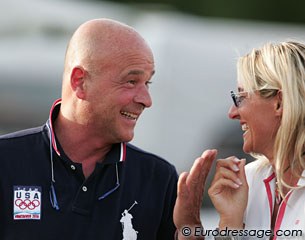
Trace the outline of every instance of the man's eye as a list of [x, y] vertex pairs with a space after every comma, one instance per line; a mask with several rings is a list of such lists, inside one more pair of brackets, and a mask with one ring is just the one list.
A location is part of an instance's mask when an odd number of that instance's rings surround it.
[[146, 86], [148, 86], [152, 84], [152, 81], [147, 81], [146, 84]]
[[127, 83], [134, 85], [136, 84], [136, 81], [134, 80], [128, 80]]

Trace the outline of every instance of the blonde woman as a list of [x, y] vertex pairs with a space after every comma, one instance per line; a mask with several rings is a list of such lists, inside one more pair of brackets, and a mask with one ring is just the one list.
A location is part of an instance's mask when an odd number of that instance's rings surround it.
[[[243, 151], [254, 156], [257, 160], [245, 166], [245, 160], [232, 157], [218, 160], [214, 179], [209, 190], [209, 195], [220, 217], [219, 230], [227, 230], [227, 235], [268, 239], [301, 239], [305, 237], [305, 163], [304, 159], [305, 147], [305, 44], [293, 41], [274, 44], [265, 44], [262, 48], [253, 50], [245, 56], [240, 58], [237, 65], [237, 92], [230, 92], [234, 103], [229, 111], [229, 117], [234, 120], [238, 120], [243, 131]], [[239, 231], [228, 231], [234, 229]]]

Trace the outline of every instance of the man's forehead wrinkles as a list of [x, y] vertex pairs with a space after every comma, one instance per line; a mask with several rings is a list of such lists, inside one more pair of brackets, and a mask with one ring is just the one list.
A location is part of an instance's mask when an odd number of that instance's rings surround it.
[[144, 71], [142, 70], [130, 70], [128, 73], [128, 75], [139, 75], [144, 74]]
[[[129, 71], [128, 71], [127, 75], [144, 75], [145, 73], [145, 71], [143, 70], [131, 70]], [[155, 74], [155, 70], [152, 70], [150, 73], [151, 77], [152, 76]]]

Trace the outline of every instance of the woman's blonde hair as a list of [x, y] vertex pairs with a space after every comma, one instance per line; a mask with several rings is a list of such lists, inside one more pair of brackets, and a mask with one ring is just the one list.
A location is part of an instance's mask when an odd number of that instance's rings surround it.
[[[278, 91], [281, 91], [282, 97], [282, 104], [283, 112], [280, 126], [276, 135], [273, 154], [276, 174], [281, 194], [283, 186], [290, 188], [294, 187], [283, 180], [283, 174], [288, 165], [292, 174], [300, 179], [303, 170], [305, 169], [304, 155], [305, 151], [305, 45], [299, 42], [293, 41], [289, 41], [276, 44], [268, 43], [259, 49], [255, 49], [245, 56], [240, 58], [237, 64], [237, 68], [238, 82], [242, 84], [246, 91], [252, 92], [258, 90], [261, 96], [267, 98], [276, 95]], [[259, 158], [264, 158], [264, 156], [255, 156]]]

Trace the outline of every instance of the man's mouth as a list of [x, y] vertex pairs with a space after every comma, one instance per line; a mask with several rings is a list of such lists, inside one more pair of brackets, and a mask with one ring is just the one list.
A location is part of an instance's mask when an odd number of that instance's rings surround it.
[[137, 120], [139, 116], [139, 114], [137, 114], [125, 111], [123, 111], [119, 112], [122, 113], [120, 114], [127, 118], [133, 120]]

